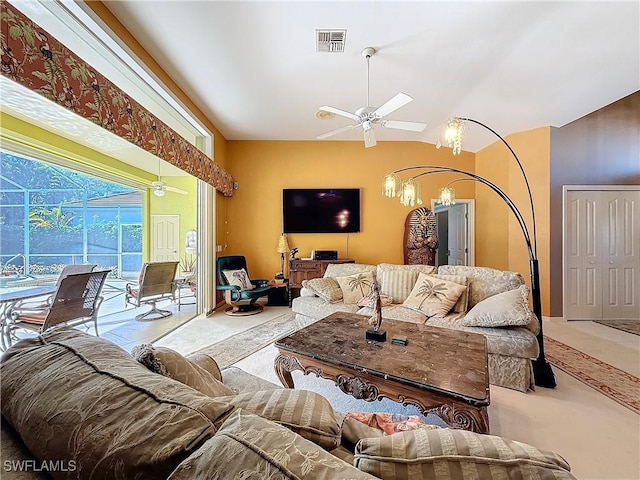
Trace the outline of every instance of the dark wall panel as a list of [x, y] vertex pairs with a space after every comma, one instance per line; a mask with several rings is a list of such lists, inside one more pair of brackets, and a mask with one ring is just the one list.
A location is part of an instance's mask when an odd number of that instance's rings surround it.
[[555, 128], [551, 130], [550, 241], [550, 282], [550, 316], [561, 316], [563, 307], [562, 296], [562, 185], [640, 185], [640, 90], [586, 116], [559, 128]]

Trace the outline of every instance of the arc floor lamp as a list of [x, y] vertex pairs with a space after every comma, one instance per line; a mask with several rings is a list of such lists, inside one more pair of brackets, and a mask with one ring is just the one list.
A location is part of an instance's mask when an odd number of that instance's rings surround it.
[[[454, 118], [448, 122], [445, 134], [445, 139], [455, 155], [461, 152], [463, 134], [466, 129], [466, 122], [478, 124], [495, 134], [509, 150], [517, 162], [525, 182], [527, 189], [531, 211], [532, 235], [520, 210], [510, 197], [494, 183], [479, 175], [455, 168], [435, 165], [422, 165], [406, 167], [387, 174], [383, 179], [383, 194], [388, 197], [398, 197], [403, 205], [410, 206], [422, 203], [420, 185], [417, 179], [423, 176], [440, 173], [454, 173], [464, 176], [460, 179], [467, 179], [484, 184], [497, 194], [506, 204], [515, 217], [523, 235], [528, 251], [530, 263], [531, 294], [533, 311], [540, 323], [540, 329], [537, 338], [539, 345], [539, 355], [533, 362], [534, 381], [537, 386], [554, 389], [558, 384], [550, 364], [546, 360], [544, 349], [544, 340], [542, 324], [541, 294], [539, 268], [537, 254], [537, 236], [535, 224], [535, 212], [532, 194], [525, 171], [519, 159], [511, 147], [502, 136], [489, 127], [478, 121], [466, 118]], [[451, 201], [452, 190], [445, 186], [440, 192], [446, 201]], [[409, 171], [420, 172], [405, 180], [401, 181], [398, 174]]]

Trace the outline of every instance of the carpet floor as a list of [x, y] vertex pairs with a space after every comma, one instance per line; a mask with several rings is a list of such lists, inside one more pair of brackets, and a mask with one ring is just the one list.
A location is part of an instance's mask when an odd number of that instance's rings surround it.
[[640, 336], [640, 321], [628, 320], [602, 320], [598, 321], [593, 321], [596, 323], [627, 332], [633, 334]]
[[555, 366], [587, 385], [635, 412], [640, 414], [640, 378], [610, 365], [552, 338], [545, 336], [545, 354], [548, 361]]

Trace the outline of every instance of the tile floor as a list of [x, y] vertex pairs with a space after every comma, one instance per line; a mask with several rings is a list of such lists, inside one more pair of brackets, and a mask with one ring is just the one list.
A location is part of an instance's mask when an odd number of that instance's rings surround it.
[[[640, 480], [640, 416], [554, 367], [559, 385], [554, 389], [536, 388], [534, 392], [524, 393], [492, 385], [489, 412], [491, 432], [561, 454], [571, 464], [574, 475], [580, 480]], [[640, 337], [591, 322], [566, 322], [560, 319], [544, 319], [544, 334], [637, 376], [640, 376]], [[186, 354], [270, 319], [286, 311], [287, 307], [268, 307], [262, 314], [249, 317], [229, 317], [220, 311], [209, 317], [197, 317], [185, 326], [170, 333], [154, 343], [171, 347]]]

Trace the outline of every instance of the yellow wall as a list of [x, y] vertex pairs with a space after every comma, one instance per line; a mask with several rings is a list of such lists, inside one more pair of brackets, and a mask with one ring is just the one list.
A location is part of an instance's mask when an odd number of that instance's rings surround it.
[[[228, 170], [240, 186], [227, 201], [226, 216], [228, 222], [226, 226], [228, 247], [224, 254], [245, 254], [252, 277], [271, 278], [280, 270], [280, 257], [276, 249], [282, 226], [282, 188], [361, 187], [361, 232], [352, 234], [289, 234], [289, 246], [299, 248], [298, 257], [308, 257], [312, 249], [338, 250], [340, 258], [352, 258], [361, 263], [403, 263], [403, 247], [404, 223], [411, 208], [402, 206], [397, 199], [382, 197], [382, 178], [386, 173], [406, 166], [431, 164], [455, 166], [473, 172], [474, 155], [468, 152], [453, 158], [450, 149], [437, 149], [431, 144], [412, 142], [379, 142], [375, 148], [365, 149], [362, 142], [318, 141], [228, 141]], [[430, 208], [430, 199], [437, 197], [438, 188], [455, 178], [455, 174], [437, 174], [421, 178], [424, 204]], [[473, 198], [474, 186], [472, 182], [461, 182], [456, 186], [459, 198]]]
[[[178, 257], [180, 259], [189, 258], [185, 251], [186, 231], [197, 228], [197, 181], [194, 177], [188, 176], [162, 176], [160, 180], [164, 182], [169, 186], [189, 192], [185, 195], [167, 191], [164, 196], [160, 197], [150, 194], [150, 213], [153, 215], [180, 215], [180, 234]], [[151, 226], [151, 221], [146, 224]]]
[[[529, 283], [530, 272], [529, 255], [522, 232], [514, 216], [496, 194], [487, 187], [477, 186], [476, 191], [476, 264], [520, 272]], [[518, 156], [525, 170], [532, 192], [535, 210], [538, 242], [538, 254], [543, 314], [548, 314], [550, 293], [549, 257], [550, 139], [550, 129], [546, 127], [510, 135], [506, 139]], [[499, 186], [514, 202], [522, 214], [529, 230], [532, 242], [534, 237], [530, 202], [522, 174], [517, 163], [507, 148], [499, 141], [476, 153], [476, 169], [477, 173]]]

